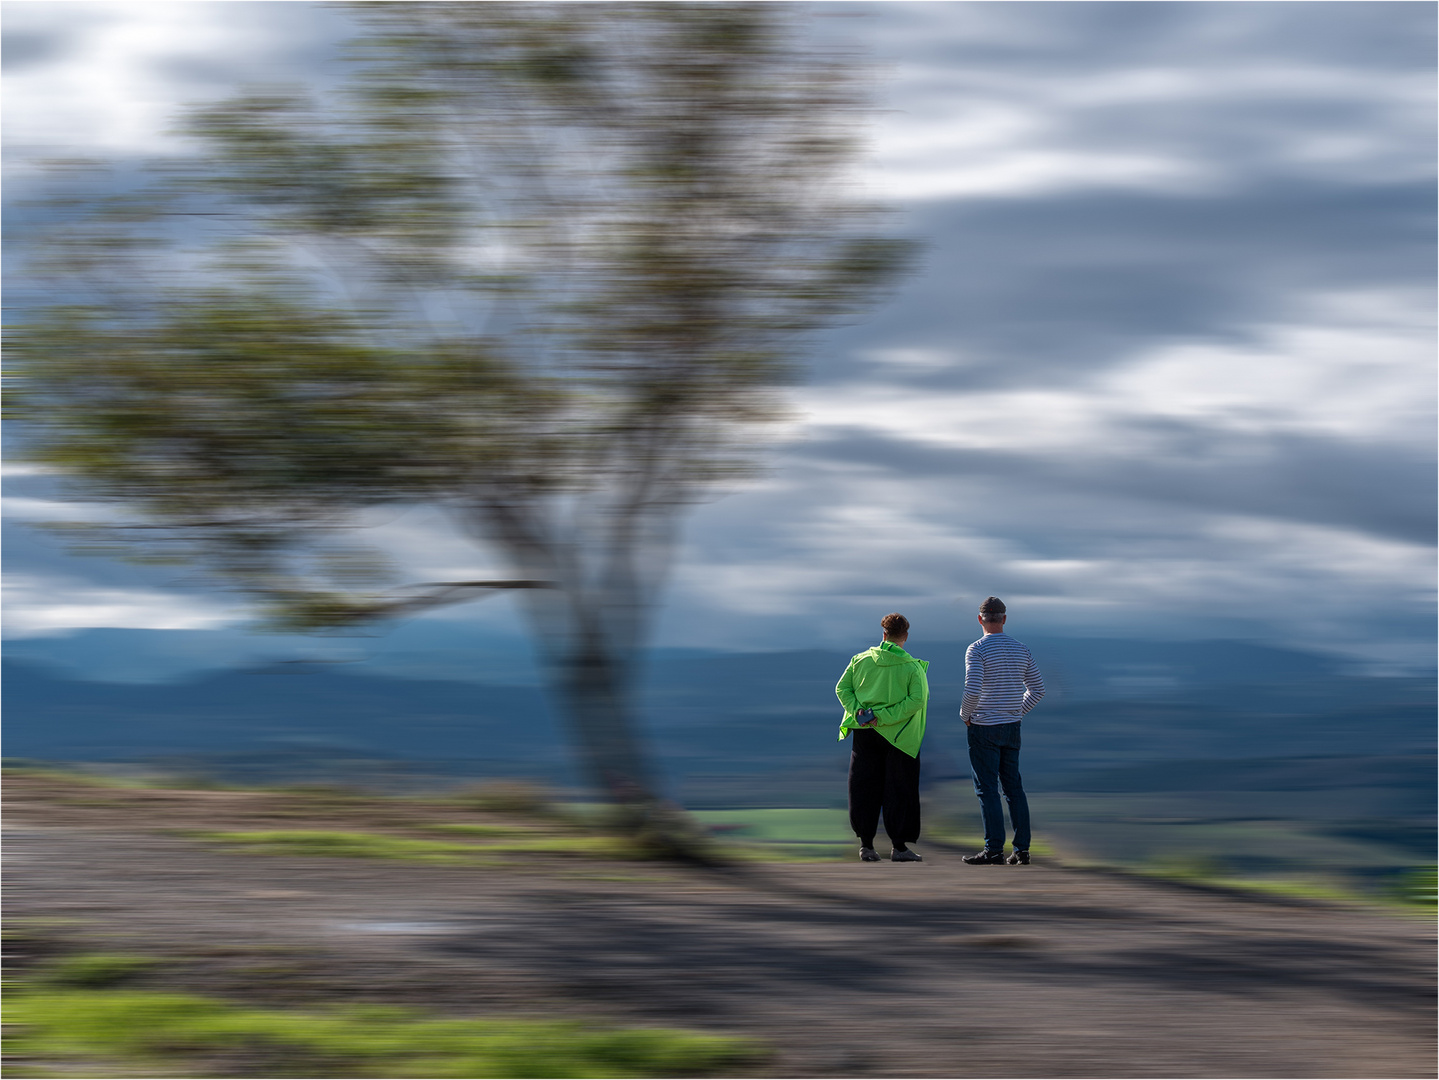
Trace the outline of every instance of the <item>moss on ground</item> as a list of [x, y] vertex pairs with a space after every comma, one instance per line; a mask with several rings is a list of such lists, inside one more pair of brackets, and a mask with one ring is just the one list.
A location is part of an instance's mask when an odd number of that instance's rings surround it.
[[441, 1019], [409, 1008], [375, 1007], [296, 1011], [252, 1007], [205, 996], [96, 985], [76, 986], [75, 973], [103, 973], [105, 982], [151, 964], [144, 957], [69, 956], [64, 965], [11, 985], [6, 999], [6, 1053], [9, 1076], [57, 1077], [161, 1076], [366, 1077], [631, 1077], [711, 1075], [731, 1070], [763, 1055], [754, 1041], [678, 1029], [601, 1027], [570, 1022], [506, 1018]]
[[505, 834], [508, 838], [466, 843], [401, 837], [377, 833], [331, 830], [266, 830], [235, 832], [209, 831], [187, 833], [193, 838], [224, 845], [246, 854], [391, 859], [431, 862], [469, 863], [505, 855], [542, 854], [608, 859], [625, 857], [629, 852], [617, 838], [600, 835], [542, 836]]

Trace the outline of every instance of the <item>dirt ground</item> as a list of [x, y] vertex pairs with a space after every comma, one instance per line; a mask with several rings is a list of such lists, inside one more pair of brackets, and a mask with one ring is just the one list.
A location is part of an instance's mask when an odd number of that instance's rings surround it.
[[169, 984], [281, 1005], [366, 1000], [420, 1005], [449, 1013], [563, 1014], [744, 1034], [766, 1040], [775, 1053], [753, 1072], [765, 1076], [1046, 1077], [1412, 1077], [1436, 1075], [1433, 918], [1337, 904], [1250, 898], [1039, 863], [1026, 867], [967, 867], [957, 853], [919, 844], [925, 864], [766, 864], [725, 872], [535, 856], [492, 867], [233, 854], [164, 831], [182, 828], [321, 828], [406, 827], [408, 810], [354, 811], [247, 792], [116, 792], [12, 779], [7, 785], [8, 918], [14, 924], [40, 918], [79, 946], [171, 957]]

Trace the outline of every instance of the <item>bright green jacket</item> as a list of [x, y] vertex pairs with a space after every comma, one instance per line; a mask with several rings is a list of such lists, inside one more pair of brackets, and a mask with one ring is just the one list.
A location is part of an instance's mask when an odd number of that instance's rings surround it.
[[876, 717], [874, 729], [897, 748], [912, 757], [918, 757], [924, 733], [929, 689], [927, 679], [928, 661], [916, 659], [894, 644], [885, 642], [853, 657], [836, 687], [836, 695], [846, 711], [838, 735], [842, 742], [850, 731], [861, 726], [854, 716], [862, 708], [873, 709]]

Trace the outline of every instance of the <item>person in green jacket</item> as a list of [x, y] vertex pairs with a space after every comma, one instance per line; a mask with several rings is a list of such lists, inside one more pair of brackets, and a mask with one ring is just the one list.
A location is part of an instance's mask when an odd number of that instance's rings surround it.
[[892, 862], [922, 862], [922, 857], [907, 847], [920, 836], [920, 748], [924, 734], [928, 696], [927, 661], [915, 659], [904, 650], [910, 626], [906, 617], [893, 612], [882, 619], [883, 642], [853, 657], [835, 689], [845, 712], [838, 737], [842, 742], [853, 730], [854, 738], [848, 780], [850, 824], [860, 841], [860, 860], [881, 861], [873, 846], [882, 810], [884, 829], [892, 844]]

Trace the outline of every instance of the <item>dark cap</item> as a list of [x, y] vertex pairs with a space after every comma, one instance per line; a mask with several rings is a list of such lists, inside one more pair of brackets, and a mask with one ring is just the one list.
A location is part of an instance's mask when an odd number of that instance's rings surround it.
[[1002, 600], [994, 596], [990, 596], [981, 603], [979, 609], [980, 614], [987, 617], [992, 616], [1002, 616], [1006, 614], [1006, 607]]

